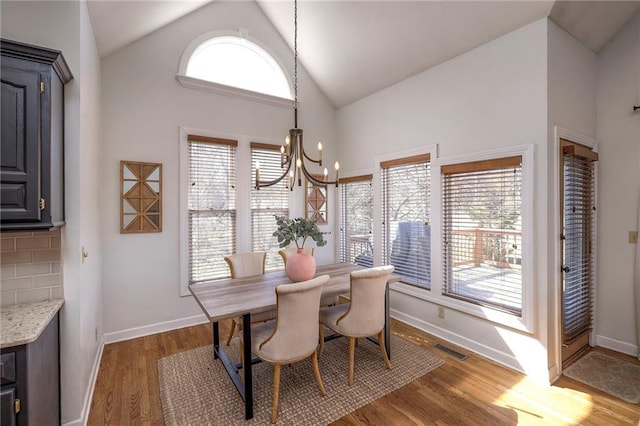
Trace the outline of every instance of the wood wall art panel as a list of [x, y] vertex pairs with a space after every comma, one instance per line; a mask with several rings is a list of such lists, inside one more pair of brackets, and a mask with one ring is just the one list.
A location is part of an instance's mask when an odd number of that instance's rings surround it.
[[121, 215], [120, 233], [135, 233], [162, 232], [162, 163], [120, 161], [121, 177]]
[[[305, 218], [317, 220], [316, 221], [318, 225], [324, 225], [328, 223], [328, 188], [314, 185], [310, 181], [305, 179]], [[322, 175], [312, 175], [317, 179], [321, 180], [325, 177]]]

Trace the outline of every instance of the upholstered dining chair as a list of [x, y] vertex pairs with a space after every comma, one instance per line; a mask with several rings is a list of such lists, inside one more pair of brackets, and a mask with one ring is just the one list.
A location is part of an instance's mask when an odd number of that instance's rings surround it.
[[[294, 254], [297, 253], [297, 247], [286, 247], [284, 248], [279, 250], [278, 253], [282, 258], [285, 266], [288, 258], [289, 257]], [[314, 254], [314, 247], [307, 247], [302, 249], [313, 256]]]
[[385, 293], [388, 277], [394, 270], [393, 266], [389, 265], [350, 272], [350, 303], [338, 305], [321, 310], [319, 314], [320, 326], [320, 346], [319, 353], [322, 353], [324, 341], [324, 325], [333, 331], [349, 338], [349, 361], [348, 384], [352, 385], [354, 380], [355, 346], [358, 338], [368, 337], [377, 335], [382, 356], [387, 369], [391, 369], [384, 342], [385, 308]]
[[321, 394], [326, 396], [326, 391], [321, 378], [318, 366], [318, 328], [320, 298], [323, 286], [329, 279], [329, 275], [323, 275], [306, 281], [290, 284], [283, 284], [276, 287], [276, 320], [257, 325], [251, 327], [252, 347], [253, 354], [264, 361], [274, 365], [274, 372], [271, 423], [275, 423], [277, 419], [279, 398], [279, 390], [281, 366], [293, 363], [311, 357], [315, 379]]
[[[297, 253], [297, 247], [286, 247], [279, 250], [278, 254], [282, 257], [285, 268], [286, 264], [288, 258], [293, 254]], [[337, 303], [339, 298], [338, 296], [326, 296], [321, 299], [321, 306], [331, 306]], [[308, 253], [313, 256], [315, 247], [310, 247], [308, 248], [302, 248]]]
[[[249, 252], [245, 253], [238, 253], [224, 257], [225, 262], [229, 265], [231, 279], [262, 275], [265, 273], [266, 252]], [[231, 329], [227, 338], [226, 345], [228, 346], [234, 334], [236, 327], [240, 330], [242, 322], [242, 317], [232, 319]], [[251, 319], [258, 322], [269, 320], [274, 318], [274, 312], [266, 312], [255, 316]]]

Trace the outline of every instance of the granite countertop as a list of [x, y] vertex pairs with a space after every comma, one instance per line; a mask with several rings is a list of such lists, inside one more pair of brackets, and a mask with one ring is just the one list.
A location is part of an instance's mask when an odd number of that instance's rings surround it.
[[64, 303], [64, 299], [54, 299], [45, 301], [3, 306], [0, 308], [1, 338], [0, 348], [7, 348], [30, 343], [35, 342]]

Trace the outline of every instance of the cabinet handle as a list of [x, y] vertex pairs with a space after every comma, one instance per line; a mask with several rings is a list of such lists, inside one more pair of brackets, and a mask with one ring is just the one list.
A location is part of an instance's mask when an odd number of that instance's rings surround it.
[[14, 401], [14, 410], [16, 414], [20, 413], [21, 409], [21, 402], [19, 398], [16, 398]]
[[45, 84], [42, 80], [40, 83], [40, 92], [41, 94], [45, 92]]
[[39, 205], [40, 210], [45, 210], [46, 206], [46, 202], [44, 198], [40, 198]]

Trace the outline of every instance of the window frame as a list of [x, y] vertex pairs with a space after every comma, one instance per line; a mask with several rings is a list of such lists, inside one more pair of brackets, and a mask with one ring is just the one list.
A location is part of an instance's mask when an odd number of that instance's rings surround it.
[[236, 31], [230, 30], [218, 30], [205, 33], [196, 38], [189, 43], [185, 49], [181, 57], [176, 78], [181, 86], [187, 88], [211, 92], [223, 95], [251, 101], [263, 103], [288, 109], [292, 107], [293, 97], [285, 98], [249, 90], [238, 87], [230, 86], [210, 81], [192, 77], [186, 75], [187, 66], [191, 57], [200, 45], [213, 38], [222, 37], [235, 37], [249, 41], [265, 51], [266, 53], [270, 55], [282, 71], [287, 81], [291, 95], [294, 93], [293, 80], [287, 68], [274, 51], [260, 41], [249, 35], [247, 30], [240, 29]]
[[[384, 179], [385, 174], [388, 170], [400, 167], [427, 164], [428, 170], [428, 186], [427, 193], [432, 195], [432, 181], [431, 152], [408, 155], [395, 155], [394, 158], [378, 162], [378, 166], [380, 182], [379, 190], [380, 194], [380, 212], [381, 216], [379, 237], [381, 244], [381, 249], [380, 253], [382, 264], [391, 264], [393, 253], [394, 241], [389, 240], [391, 232], [386, 221], [386, 207]], [[427, 206], [429, 214], [427, 220], [430, 232], [428, 249], [429, 253], [429, 269], [428, 286], [402, 281], [399, 281], [405, 285], [414, 287], [422, 291], [431, 291], [431, 287], [433, 279], [432, 271], [433, 259], [431, 248], [432, 244], [431, 227], [432, 229], [431, 197], [427, 197]], [[411, 239], [412, 244], [416, 244], [416, 237], [412, 232]], [[401, 275], [397, 267], [394, 273]]]
[[[534, 145], [521, 145], [501, 149], [434, 159], [432, 163], [432, 186], [433, 202], [432, 217], [438, 221], [439, 225], [432, 228], [432, 247], [435, 251], [432, 270], [432, 292], [435, 296], [433, 300], [437, 304], [531, 334], [535, 332], [534, 315], [534, 259], [535, 255], [533, 242], [534, 196]], [[522, 297], [522, 315], [518, 316], [492, 308], [443, 295], [444, 279], [442, 241], [444, 231], [443, 188], [443, 182], [444, 178], [441, 171], [442, 167], [456, 164], [479, 161], [492, 160], [515, 156], [522, 156]]]
[[[233, 159], [233, 177], [232, 188], [236, 188], [233, 192], [233, 208], [224, 210], [230, 214], [232, 219], [233, 229], [230, 236], [232, 246], [230, 252], [237, 251], [237, 240], [238, 216], [237, 218], [238, 205], [237, 201], [238, 197], [237, 188], [238, 182], [237, 178], [238, 174], [237, 164], [238, 152], [238, 141], [234, 139], [212, 137], [195, 134], [186, 134], [186, 159], [187, 165], [185, 178], [186, 182], [184, 213], [186, 214], [186, 232], [184, 236], [186, 243], [186, 252], [184, 256], [186, 259], [185, 279], [188, 286], [191, 282], [189, 281], [191, 256], [190, 221], [191, 210], [189, 207], [189, 177], [191, 168], [190, 157], [190, 150], [192, 142], [207, 144], [230, 149]], [[210, 280], [226, 278], [227, 275], [223, 276], [213, 277]], [[223, 261], [219, 263], [223, 266]]]
[[[373, 173], [364, 172], [359, 174], [350, 174], [347, 176], [339, 178], [340, 187], [336, 195], [338, 207], [338, 221], [337, 225], [338, 233], [337, 259], [341, 262], [349, 262], [347, 253], [348, 249], [348, 244], [346, 244], [345, 231], [342, 229], [345, 221], [344, 200], [344, 192], [349, 184], [359, 184], [364, 182], [368, 182], [370, 186], [371, 196], [371, 203], [372, 207], [371, 212], [371, 227], [370, 232], [373, 243], [371, 243], [371, 248], [373, 252], [373, 245], [376, 239], [375, 235], [374, 214], [375, 209], [373, 204], [374, 194]], [[373, 253], [372, 254], [372, 263], [374, 262]]]
[[[277, 210], [278, 215], [283, 215], [290, 218], [290, 207], [289, 202], [291, 190], [288, 188], [288, 179], [284, 179], [277, 185], [256, 190], [254, 185], [251, 185], [250, 194], [250, 210], [251, 232], [251, 251], [267, 251], [267, 258], [265, 262], [266, 272], [284, 269], [284, 264], [281, 257], [277, 253], [280, 248], [276, 249], [275, 253], [271, 253], [263, 248], [255, 248], [254, 222], [253, 222], [256, 211], [264, 212], [271, 209], [257, 209], [253, 207], [254, 195], [261, 191], [273, 194], [279, 186], [282, 192], [280, 195], [286, 195], [287, 200], [286, 205], [282, 210]], [[255, 164], [254, 151], [259, 152], [261, 157], [259, 161], [265, 161], [264, 155], [268, 152], [280, 161], [281, 156], [280, 149], [281, 145], [263, 143], [259, 142], [250, 142], [251, 176], [255, 176]], [[265, 174], [265, 170], [272, 166], [261, 163], [261, 172]], [[275, 218], [273, 218], [274, 232], [277, 228]], [[278, 245], [276, 237], [272, 237], [277, 248]], [[266, 180], [271, 180], [267, 176]]]

